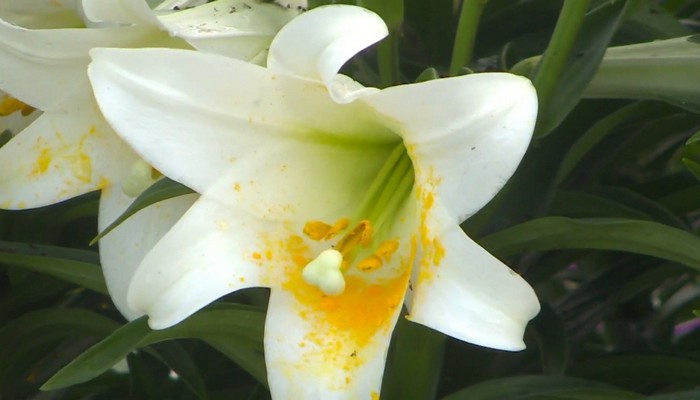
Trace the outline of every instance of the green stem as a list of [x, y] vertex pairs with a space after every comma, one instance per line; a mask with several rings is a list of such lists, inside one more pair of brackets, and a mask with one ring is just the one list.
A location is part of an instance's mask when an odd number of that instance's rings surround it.
[[379, 44], [377, 49], [378, 53], [379, 71], [382, 87], [388, 87], [394, 85], [399, 82], [399, 66], [398, 41], [395, 33], [393, 31], [384, 41]]
[[406, 158], [409, 162], [406, 168], [402, 171], [401, 178], [394, 190], [390, 192], [390, 197], [383, 207], [379, 208], [380, 212], [375, 221], [375, 233], [379, 235], [383, 234], [382, 228], [387, 220], [388, 217], [394, 217], [399, 210], [405, 200], [410, 197], [414, 182], [414, 173], [410, 159]]
[[539, 64], [535, 70], [532, 79], [537, 90], [540, 104], [542, 109], [547, 109], [551, 96], [559, 81], [579, 33], [580, 28], [584, 20], [589, 4], [589, 0], [565, 0], [559, 17], [549, 44]]
[[481, 13], [488, 0], [464, 0], [462, 4], [460, 16], [451, 59], [450, 70], [450, 75], [457, 75], [461, 68], [467, 65], [470, 61], [472, 56], [475, 39]]
[[373, 206], [377, 201], [385, 185], [387, 180], [393, 172], [397, 164], [405, 155], [406, 151], [403, 142], [399, 142], [389, 155], [367, 190], [365, 196], [357, 209], [357, 215], [355, 215], [355, 220], [365, 219], [365, 217], [371, 210]]
[[398, 190], [405, 175], [409, 172], [411, 172], [412, 166], [410, 158], [404, 153], [404, 155], [396, 165], [392, 172], [392, 174], [381, 189], [381, 194], [374, 204], [372, 206], [372, 210], [368, 213], [367, 218], [374, 223], [376, 229], [379, 224], [379, 219], [388, 212], [387, 205], [392, 203], [391, 199], [399, 193]]

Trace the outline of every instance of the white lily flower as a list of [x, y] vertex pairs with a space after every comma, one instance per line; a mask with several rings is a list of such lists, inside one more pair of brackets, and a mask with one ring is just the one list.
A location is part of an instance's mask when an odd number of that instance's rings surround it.
[[198, 191], [202, 196], [148, 254], [132, 278], [126, 300], [131, 308], [148, 314], [151, 328], [162, 329], [177, 323], [222, 295], [248, 287], [271, 287], [265, 331], [265, 353], [271, 393], [274, 399], [377, 399], [391, 331], [405, 301], [410, 319], [465, 341], [506, 350], [522, 350], [524, 327], [540, 310], [533, 289], [523, 279], [467, 237], [457, 224], [485, 205], [513, 174], [529, 143], [535, 123], [537, 104], [536, 94], [528, 79], [501, 73], [476, 74], [378, 90], [364, 87], [337, 72], [351, 56], [387, 35], [387, 27], [377, 15], [360, 7], [335, 5], [313, 9], [288, 23], [273, 40], [266, 68], [210, 54], [170, 49], [94, 49], [89, 74], [100, 108], [116, 131], [148, 162], [164, 174]]
[[[246, 60], [265, 54], [270, 41], [281, 26], [298, 13], [276, 5], [255, 3], [254, 8], [241, 7], [245, 0], [224, 0], [179, 12], [156, 17], [143, 0], [88, 0], [69, 2], [59, 8], [61, 16], [71, 12], [79, 14], [90, 28], [30, 29], [14, 24], [28, 20], [35, 26], [43, 27], [51, 14], [54, 1], [14, 0], [3, 3], [0, 16], [14, 16], [11, 22], [0, 20], [0, 89], [12, 96], [7, 102], [19, 101], [41, 110], [43, 114], [0, 149], [0, 209], [22, 209], [49, 205], [102, 188], [98, 225], [101, 231], [121, 214], [137, 194], [154, 181], [158, 174], [146, 165], [149, 173], [143, 174], [143, 162], [112, 130], [100, 113], [87, 78], [88, 51], [97, 46], [119, 47], [164, 46], [183, 48], [195, 47]], [[115, 300], [124, 298], [128, 281], [121, 278], [132, 273], [145, 253], [195, 199], [187, 195], [141, 211], [136, 219], [121, 226], [100, 241], [102, 267]], [[118, 309], [130, 320], [142, 314], [117, 301]], [[32, 12], [44, 17], [31, 18]]]

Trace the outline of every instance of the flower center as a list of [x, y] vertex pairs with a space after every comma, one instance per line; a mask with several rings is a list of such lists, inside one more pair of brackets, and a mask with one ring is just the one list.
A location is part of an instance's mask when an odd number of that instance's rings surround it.
[[394, 221], [410, 195], [414, 181], [413, 165], [404, 145], [400, 143], [390, 154], [372, 182], [352, 218], [342, 218], [332, 224], [317, 220], [307, 221], [302, 232], [309, 238], [315, 241], [329, 241], [344, 232], [341, 238], [304, 267], [302, 274], [304, 281], [319, 288], [325, 295], [334, 296], [342, 294], [345, 288], [344, 274], [352, 267], [364, 273], [376, 271], [389, 262], [399, 247], [399, 239], [393, 238], [383, 240], [379, 239], [388, 237]]

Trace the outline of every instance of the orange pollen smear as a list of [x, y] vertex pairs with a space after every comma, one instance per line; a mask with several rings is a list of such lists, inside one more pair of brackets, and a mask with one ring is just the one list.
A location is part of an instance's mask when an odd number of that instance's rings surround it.
[[380, 244], [375, 252], [366, 258], [360, 261], [357, 265], [358, 269], [364, 272], [373, 271], [383, 266], [385, 262], [390, 262], [392, 255], [399, 249], [399, 241], [395, 239], [383, 242]]
[[20, 111], [23, 116], [26, 116], [32, 113], [36, 109], [12, 97], [8, 96], [4, 96], [0, 101], [0, 116], [8, 116], [12, 114], [17, 111]]
[[313, 220], [306, 223], [303, 229], [303, 232], [306, 236], [315, 241], [328, 240], [336, 236], [337, 234], [346, 229], [349, 224], [349, 219], [345, 218], [341, 218], [332, 226], [322, 221]]
[[[306, 283], [301, 276], [301, 270], [296, 270], [289, 274], [289, 279], [283, 284], [283, 288], [292, 292], [299, 301], [314, 312], [302, 312], [302, 316], [319, 328], [322, 337], [328, 336], [329, 329], [339, 334], [344, 333], [359, 347], [366, 346], [380, 329], [390, 329], [392, 320], [397, 308], [401, 306], [408, 282], [410, 269], [405, 267], [405, 272], [394, 278], [373, 283], [369, 283], [357, 276], [347, 276], [345, 290], [340, 296], [325, 296], [319, 289]], [[313, 334], [307, 339], [314, 340]]]
[[[348, 266], [352, 263], [355, 257], [358, 246], [367, 247], [371, 244], [374, 238], [374, 229], [369, 220], [362, 220], [336, 244], [335, 249], [339, 251], [343, 256], [343, 270], [347, 270]], [[318, 241], [325, 241], [335, 236], [340, 232], [346, 229], [349, 224], [349, 219], [345, 218], [341, 218], [332, 225], [322, 221], [314, 220], [309, 221], [304, 225], [303, 230], [304, 235], [313, 240]], [[365, 272], [373, 271], [378, 269], [391, 260], [391, 256], [396, 252], [399, 247], [399, 241], [394, 239], [382, 242], [378, 247], [374, 253], [361, 260], [357, 265], [358, 269]]]
[[336, 249], [341, 252], [345, 256], [351, 252], [359, 245], [366, 247], [372, 242], [374, 230], [369, 220], [361, 220], [355, 228], [344, 236], [337, 244]]

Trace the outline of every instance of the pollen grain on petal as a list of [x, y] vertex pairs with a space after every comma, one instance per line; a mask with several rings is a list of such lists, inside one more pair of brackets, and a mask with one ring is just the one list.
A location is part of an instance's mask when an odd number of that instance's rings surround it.
[[49, 147], [44, 147], [39, 150], [39, 154], [35, 162], [34, 168], [32, 170], [32, 176], [39, 176], [47, 171], [52, 160], [52, 149]]

